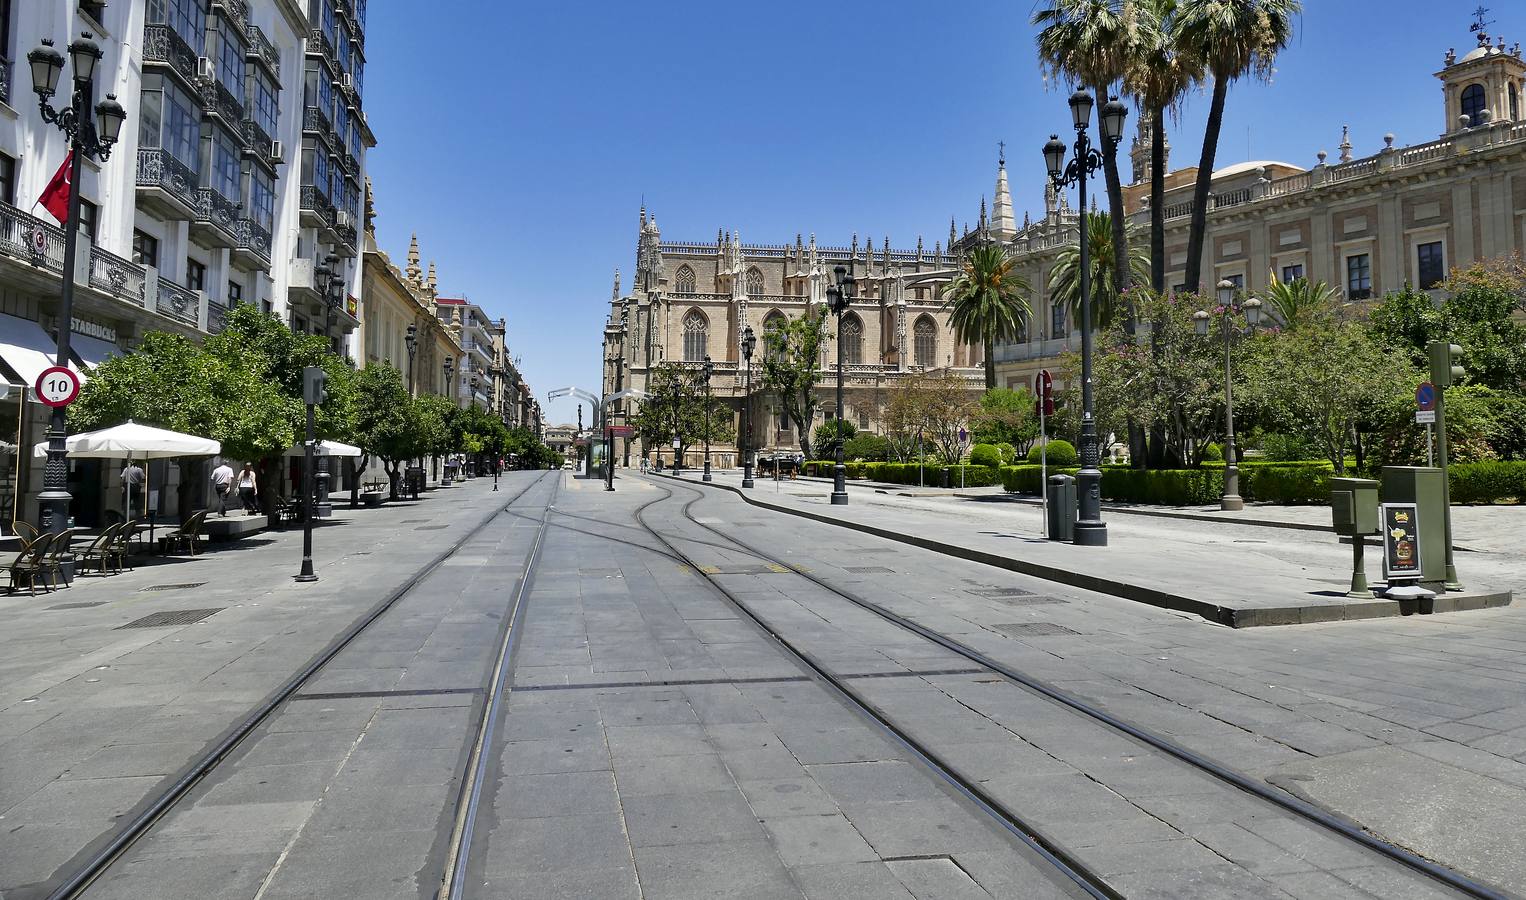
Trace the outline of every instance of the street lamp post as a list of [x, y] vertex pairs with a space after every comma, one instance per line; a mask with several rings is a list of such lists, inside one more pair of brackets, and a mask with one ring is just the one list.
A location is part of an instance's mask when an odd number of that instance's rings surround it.
[[[1218, 312], [1220, 319], [1220, 330], [1224, 345], [1226, 421], [1225, 469], [1224, 490], [1221, 499], [1221, 511], [1237, 511], [1243, 509], [1243, 501], [1238, 490], [1238, 472], [1234, 425], [1231, 352], [1232, 340], [1238, 330], [1231, 322], [1233, 315], [1243, 311], [1249, 328], [1254, 329], [1260, 320], [1262, 302], [1253, 297], [1236, 306], [1236, 286], [1226, 278], [1217, 283]], [[1196, 333], [1201, 336], [1208, 336], [1211, 316], [1208, 311], [1200, 310], [1193, 314]]]
[[829, 309], [836, 315], [837, 332], [836, 336], [837, 364], [834, 442], [834, 464], [833, 468], [834, 484], [830, 499], [831, 505], [848, 505], [848, 497], [845, 486], [844, 443], [842, 424], [844, 411], [843, 389], [844, 379], [844, 361], [842, 331], [842, 315], [848, 309], [854, 296], [856, 280], [846, 267], [839, 265], [834, 270], [836, 281], [826, 289]]
[[702, 373], [705, 389], [704, 432], [704, 461], [702, 481], [707, 482], [712, 482], [710, 451], [711, 409], [711, 382], [714, 372], [714, 365], [710, 357], [706, 355], [703, 362]]
[[743, 465], [742, 488], [754, 488], [754, 483], [751, 453], [752, 447], [752, 418], [750, 414], [751, 382], [751, 361], [756, 345], [756, 335], [749, 324], [744, 329], [741, 344], [742, 356], [746, 366], [743, 407], [742, 413], [744, 422], [742, 447]]
[[[105, 162], [119, 136], [127, 113], [111, 93], [91, 110], [94, 72], [104, 53], [87, 32], [68, 46], [73, 85], [69, 106], [59, 111], [49, 102], [56, 92], [66, 60], [47, 38], [27, 56], [43, 121], [57, 126], [67, 138], [69, 149], [69, 197], [64, 226], [65, 236], [60, 301], [57, 318], [56, 366], [69, 366], [77, 238], [81, 223], [81, 174], [83, 158], [89, 156]], [[67, 487], [66, 408], [60, 405], [51, 412], [42, 501], [43, 532], [60, 533], [67, 527], [71, 497]]]
[[413, 368], [418, 345], [417, 333], [418, 329], [416, 324], [410, 322], [406, 331], [405, 342], [408, 359], [408, 389], [411, 397], [415, 394]]
[[[1069, 100], [1076, 134], [1073, 159], [1065, 165], [1066, 145], [1054, 134], [1042, 150], [1053, 185], [1061, 189], [1074, 184], [1078, 189], [1078, 209], [1082, 211], [1079, 223], [1079, 300], [1082, 322], [1082, 383], [1081, 468], [1077, 475], [1079, 498], [1079, 517], [1074, 530], [1074, 543], [1078, 545], [1107, 546], [1106, 524], [1101, 519], [1100, 492], [1100, 450], [1094, 411], [1092, 365], [1093, 348], [1090, 252], [1086, 221], [1088, 177], [1103, 165], [1103, 155], [1091, 146], [1088, 130], [1093, 102], [1091, 94], [1078, 89]], [[1127, 109], [1115, 96], [1104, 105], [1100, 115], [1101, 135], [1108, 148], [1115, 148], [1121, 140]]]
[[672, 475], [677, 476], [681, 475], [682, 467], [681, 450], [682, 446], [680, 414], [683, 398], [682, 391], [681, 376], [678, 372], [674, 372], [674, 411], [673, 452]]

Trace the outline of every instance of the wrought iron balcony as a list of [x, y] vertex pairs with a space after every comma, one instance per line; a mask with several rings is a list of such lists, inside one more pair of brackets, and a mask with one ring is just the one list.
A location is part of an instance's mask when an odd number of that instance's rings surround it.
[[145, 193], [161, 201], [164, 207], [178, 218], [192, 218], [198, 206], [197, 192], [198, 177], [196, 172], [162, 148], [140, 148], [138, 154], [136, 184], [140, 194]]
[[303, 224], [309, 227], [329, 227], [335, 222], [335, 209], [325, 190], [315, 185], [305, 184], [301, 186], [300, 202]]
[[203, 79], [199, 85], [205, 115], [220, 117], [230, 132], [238, 136], [241, 141], [246, 139], [242, 124], [245, 112], [244, 106], [220, 80]]
[[0, 54], [0, 102], [10, 103], [10, 99], [12, 72], [12, 61]]
[[157, 282], [158, 290], [157, 294], [156, 311], [160, 314], [194, 327], [198, 325], [198, 316], [200, 299], [198, 293], [176, 283], [165, 277], [160, 277]]
[[237, 26], [239, 31], [246, 31], [249, 27], [249, 5], [242, 0], [212, 0], [212, 9], [219, 9]]
[[336, 59], [335, 49], [330, 39], [323, 31], [321, 27], [314, 27], [310, 30], [307, 48], [309, 54], [316, 54], [320, 53], [332, 61]]
[[223, 304], [209, 300], [207, 330], [208, 334], [219, 334], [225, 329], [227, 309]]
[[145, 307], [145, 288], [146, 272], [144, 267], [117, 256], [96, 246], [92, 246], [89, 279], [90, 286], [98, 290], [140, 307]]
[[249, 218], [240, 218], [235, 224], [234, 230], [236, 238], [235, 249], [239, 254], [247, 256], [253, 261], [267, 269], [271, 264], [271, 252], [272, 238], [269, 230]]
[[8, 204], [0, 203], [0, 253], [40, 268], [61, 274], [63, 270], [64, 239], [62, 230]]
[[197, 79], [197, 53], [172, 27], [162, 24], [150, 23], [145, 26], [143, 56], [145, 67], [162, 67], [176, 73], [187, 87], [194, 87]]
[[331, 145], [335, 142], [335, 135], [332, 123], [326, 111], [316, 106], [306, 106], [304, 111], [303, 126], [304, 132], [315, 135]]
[[279, 85], [281, 59], [279, 50], [269, 39], [261, 28], [251, 23], [247, 27], [245, 32], [249, 45], [246, 52], [246, 59], [263, 65], [269, 75]]
[[334, 224], [334, 232], [341, 244], [353, 254], [358, 248], [358, 233], [353, 224]]
[[236, 224], [240, 215], [239, 204], [211, 188], [199, 188], [196, 193], [196, 213], [193, 220], [193, 226], [202, 229], [202, 233], [221, 246], [234, 247], [237, 243]]

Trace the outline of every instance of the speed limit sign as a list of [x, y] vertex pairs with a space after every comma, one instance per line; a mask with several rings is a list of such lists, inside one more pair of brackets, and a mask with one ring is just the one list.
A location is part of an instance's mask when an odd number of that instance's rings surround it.
[[80, 390], [80, 382], [77, 373], [65, 367], [55, 366], [46, 369], [40, 373], [34, 386], [37, 397], [45, 404], [54, 407], [66, 406], [75, 400]]

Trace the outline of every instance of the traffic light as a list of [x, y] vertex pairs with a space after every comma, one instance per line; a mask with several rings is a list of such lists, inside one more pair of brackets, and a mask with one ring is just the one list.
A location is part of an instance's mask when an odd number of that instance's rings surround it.
[[326, 372], [321, 367], [313, 366], [306, 366], [303, 373], [303, 394], [305, 403], [311, 405], [321, 405], [328, 398]]
[[1464, 375], [1464, 370], [1460, 363], [1463, 347], [1443, 341], [1432, 341], [1427, 345], [1430, 364], [1430, 381], [1436, 388], [1443, 389], [1451, 386]]

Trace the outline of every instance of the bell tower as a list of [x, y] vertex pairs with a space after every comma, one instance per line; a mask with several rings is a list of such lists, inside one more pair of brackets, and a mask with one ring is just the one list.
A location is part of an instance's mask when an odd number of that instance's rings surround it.
[[1508, 50], [1502, 37], [1493, 45], [1488, 29], [1491, 24], [1486, 18], [1487, 9], [1480, 7], [1475, 14], [1477, 20], [1469, 27], [1476, 37], [1476, 46], [1459, 58], [1451, 48], [1447, 51], [1443, 69], [1435, 75], [1442, 81], [1445, 106], [1445, 134], [1456, 134], [1466, 129], [1493, 123], [1526, 119], [1526, 66], [1519, 41]]

